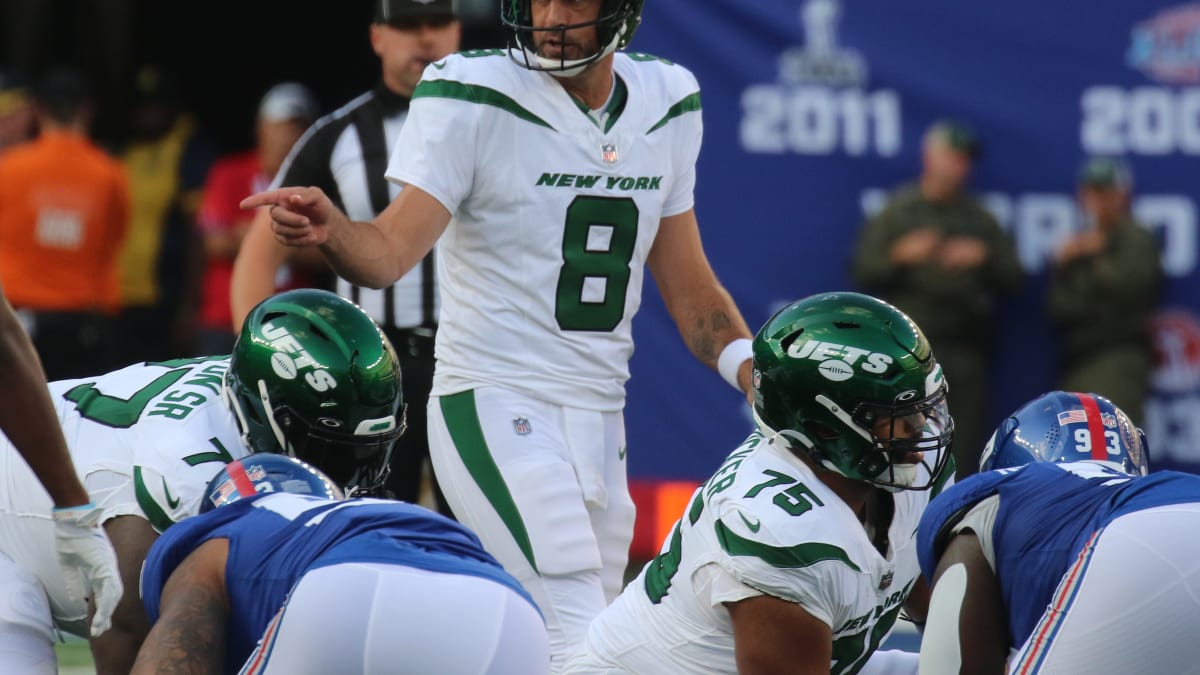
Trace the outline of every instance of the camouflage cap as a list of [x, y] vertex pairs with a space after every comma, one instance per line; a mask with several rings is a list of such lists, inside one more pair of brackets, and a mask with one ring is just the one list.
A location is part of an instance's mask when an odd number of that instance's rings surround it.
[[1110, 189], [1122, 191], [1129, 191], [1132, 186], [1132, 173], [1127, 163], [1120, 159], [1112, 157], [1092, 157], [1084, 162], [1078, 174], [1077, 181], [1080, 187], [1095, 189]]
[[972, 159], [978, 159], [982, 154], [983, 149], [980, 140], [971, 126], [959, 120], [944, 119], [935, 122], [930, 126], [926, 134], [926, 139], [939, 138], [948, 146]]

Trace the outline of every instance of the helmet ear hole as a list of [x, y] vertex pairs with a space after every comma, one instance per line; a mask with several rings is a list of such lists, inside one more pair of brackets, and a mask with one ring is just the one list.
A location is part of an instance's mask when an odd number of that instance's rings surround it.
[[835, 429], [827, 425], [817, 421], [805, 421], [803, 425], [806, 431], [811, 435], [823, 441], [830, 441], [839, 438], [841, 434]]
[[787, 352], [796, 341], [802, 336], [805, 331], [806, 330], [802, 327], [793, 333], [786, 336], [780, 340], [780, 347], [782, 351]]

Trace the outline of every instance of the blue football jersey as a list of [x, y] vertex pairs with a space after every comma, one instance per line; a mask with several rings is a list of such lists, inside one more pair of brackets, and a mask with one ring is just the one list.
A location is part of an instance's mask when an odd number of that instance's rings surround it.
[[1064, 464], [1034, 463], [1017, 468], [975, 474], [946, 490], [929, 504], [920, 522], [918, 534], [918, 555], [921, 568], [927, 580], [931, 578], [950, 532], [973, 505], [993, 495], [999, 495], [999, 507], [992, 536], [997, 574], [1015, 648], [1023, 644], [1049, 605], [1062, 575], [1073, 565], [1081, 549], [1095, 532], [1123, 514], [1172, 504], [1200, 502], [1200, 476], [1173, 472], [1162, 472], [1135, 478], [1094, 462], [1077, 462]]
[[418, 506], [396, 501], [374, 499], [328, 500], [292, 494], [271, 494], [240, 501], [183, 521], [169, 528], [154, 544], [142, 569], [141, 589], [143, 602], [151, 622], [158, 620], [160, 595], [173, 570], [194, 550], [209, 539], [224, 538], [230, 540], [225, 582], [230, 605], [226, 636], [226, 672], [237, 672], [296, 583], [306, 571], [329, 565], [351, 562], [377, 562], [486, 578], [510, 587], [532, 603], [527, 593], [482, 547], [475, 534], [456, 522]]

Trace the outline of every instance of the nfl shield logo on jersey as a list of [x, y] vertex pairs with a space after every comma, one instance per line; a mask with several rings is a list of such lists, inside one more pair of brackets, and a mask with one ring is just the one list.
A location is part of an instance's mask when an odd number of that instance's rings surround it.
[[530, 434], [532, 430], [529, 420], [525, 417], [517, 417], [513, 419], [513, 425], [515, 433], [522, 436]]
[[889, 570], [884, 574], [882, 575], [879, 586], [879, 590], [884, 590], [890, 587], [892, 583], [894, 576], [894, 570]]
[[602, 147], [602, 155], [603, 161], [609, 164], [612, 164], [619, 160], [617, 148], [614, 144], [604, 144]]

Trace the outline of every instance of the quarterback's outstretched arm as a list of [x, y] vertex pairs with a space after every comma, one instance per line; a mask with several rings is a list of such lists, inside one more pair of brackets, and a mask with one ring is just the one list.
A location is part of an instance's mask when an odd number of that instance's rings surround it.
[[416, 187], [408, 185], [391, 204], [371, 222], [350, 221], [318, 187], [282, 188], [253, 195], [240, 203], [243, 209], [268, 206], [276, 240], [288, 246], [301, 247], [319, 246], [336, 273], [351, 283], [377, 289], [393, 284], [420, 261], [434, 245], [450, 221], [451, 214], [437, 199]]
[[224, 572], [228, 554], [228, 539], [213, 539], [198, 547], [174, 570], [164, 587], [160, 601], [160, 616], [144, 642], [130, 675], [172, 674], [185, 675], [205, 675], [222, 672], [225, 647], [224, 637], [229, 608], [225, 585]]
[[[662, 219], [655, 241], [646, 261], [655, 279], [665, 304], [686, 344], [695, 357], [710, 367], [717, 370], [723, 349], [735, 340], [751, 338], [751, 333], [730, 295], [717, 279], [704, 252], [694, 210], [690, 210]], [[749, 348], [746, 344], [746, 359], [736, 364], [738, 387], [749, 395], [751, 387]]]

